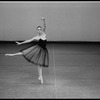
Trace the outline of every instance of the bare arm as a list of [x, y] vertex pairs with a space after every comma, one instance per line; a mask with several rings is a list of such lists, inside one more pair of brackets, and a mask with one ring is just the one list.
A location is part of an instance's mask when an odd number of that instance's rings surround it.
[[37, 36], [35, 37], [31, 38], [33, 39], [26, 40], [22, 42], [18, 43], [20, 42], [16, 42], [18, 45], [26, 43], [28, 43], [34, 40], [38, 40], [40, 38]]
[[45, 19], [43, 16], [41, 20], [43, 21], [43, 32], [45, 33], [46, 28]]

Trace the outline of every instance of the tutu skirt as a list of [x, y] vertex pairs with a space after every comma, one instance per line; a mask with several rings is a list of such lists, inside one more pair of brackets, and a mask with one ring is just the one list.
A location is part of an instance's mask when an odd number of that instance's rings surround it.
[[49, 56], [47, 48], [43, 48], [38, 45], [34, 45], [26, 49], [20, 51], [24, 54], [23, 55], [27, 61], [28, 61], [36, 65], [39, 65], [44, 67], [48, 67], [49, 65]]

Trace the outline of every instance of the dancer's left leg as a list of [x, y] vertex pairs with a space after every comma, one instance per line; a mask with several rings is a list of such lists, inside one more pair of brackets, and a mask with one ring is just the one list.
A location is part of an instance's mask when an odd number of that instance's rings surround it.
[[42, 66], [38, 66], [39, 78], [37, 79], [41, 80], [41, 84], [43, 84], [43, 80], [42, 71]]

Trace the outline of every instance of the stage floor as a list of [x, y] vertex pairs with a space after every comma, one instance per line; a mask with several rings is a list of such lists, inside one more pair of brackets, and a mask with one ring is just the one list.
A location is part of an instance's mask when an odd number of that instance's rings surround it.
[[9, 57], [11, 56], [6, 56], [3, 54], [10, 53], [15, 53], [20, 51], [25, 45], [19, 46], [18, 47], [15, 43], [5, 42], [7, 43], [0, 42], [0, 98], [100, 98], [100, 43], [53, 43], [49, 43], [47, 44], [47, 48], [49, 52], [49, 67], [47, 68], [43, 68], [44, 85], [43, 83], [42, 85], [38, 79], [38, 70], [37, 66], [30, 63], [26, 61], [23, 56], [17, 56]]

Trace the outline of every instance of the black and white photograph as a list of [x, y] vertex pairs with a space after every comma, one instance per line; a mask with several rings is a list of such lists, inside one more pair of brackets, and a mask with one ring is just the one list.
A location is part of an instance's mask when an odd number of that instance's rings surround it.
[[79, 98], [89, 99], [100, 98], [100, 1], [0, 1], [0, 99], [59, 99], [74, 99]]

